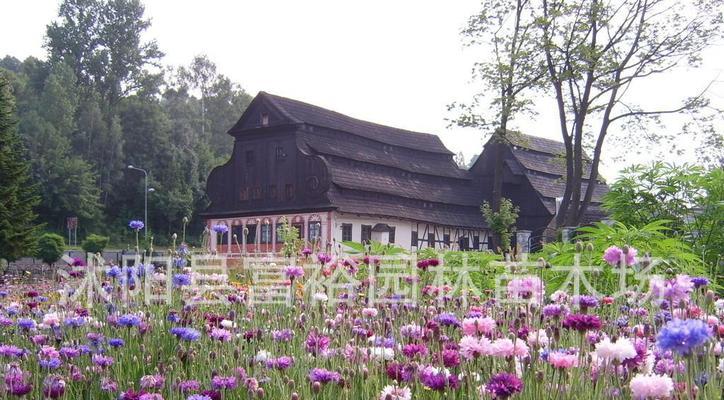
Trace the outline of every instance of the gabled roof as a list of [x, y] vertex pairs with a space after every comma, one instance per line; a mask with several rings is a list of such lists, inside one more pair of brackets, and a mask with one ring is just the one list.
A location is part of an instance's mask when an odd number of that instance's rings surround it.
[[[443, 144], [439, 137], [432, 134], [416, 132], [387, 126], [361, 120], [327, 109], [300, 101], [260, 91], [253, 102], [264, 101], [272, 106], [291, 123], [312, 125], [346, 132], [383, 143], [427, 152], [453, 155]], [[246, 114], [255, 107], [250, 106], [238, 122], [229, 132], [239, 131], [242, 127], [241, 122], [248, 118]]]

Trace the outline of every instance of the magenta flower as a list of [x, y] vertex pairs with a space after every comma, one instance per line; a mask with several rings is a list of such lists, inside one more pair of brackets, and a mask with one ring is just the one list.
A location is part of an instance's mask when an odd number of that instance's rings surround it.
[[341, 379], [341, 375], [337, 372], [331, 371], [321, 368], [314, 368], [308, 373], [309, 380], [313, 383], [318, 382], [324, 384], [331, 382], [338, 383]]
[[212, 387], [217, 390], [225, 390], [223, 389], [230, 390], [235, 389], [238, 385], [237, 378], [234, 376], [222, 376], [218, 375], [212, 378]]
[[304, 276], [304, 271], [303, 267], [299, 266], [287, 266], [283, 269], [285, 274], [289, 279], [300, 278]]
[[613, 266], [617, 266], [620, 262], [625, 261], [626, 265], [630, 266], [636, 264], [636, 259], [637, 251], [634, 247], [629, 247], [625, 253], [623, 250], [616, 246], [611, 246], [604, 251], [603, 258], [609, 265]]
[[590, 330], [599, 330], [602, 326], [600, 318], [598, 316], [583, 314], [570, 314], [563, 320], [563, 327], [568, 329], [575, 330], [580, 332], [584, 332]]
[[310, 332], [305, 342], [306, 351], [314, 355], [318, 355], [322, 353], [328, 349], [330, 342], [330, 338], [326, 336], [319, 335], [315, 332]]
[[522, 392], [524, 385], [521, 379], [513, 374], [502, 372], [504, 373], [499, 373], [493, 376], [484, 387], [485, 391], [497, 399], [506, 399], [514, 395], [514, 394]]

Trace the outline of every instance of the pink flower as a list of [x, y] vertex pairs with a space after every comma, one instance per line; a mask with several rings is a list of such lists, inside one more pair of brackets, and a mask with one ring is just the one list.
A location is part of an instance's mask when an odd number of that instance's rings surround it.
[[629, 386], [632, 392], [632, 396], [634, 400], [655, 399], [660, 399], [669, 398], [674, 388], [674, 384], [671, 378], [665, 375], [660, 375], [652, 374], [648, 375], [638, 374], [632, 378]]
[[529, 349], [527, 345], [523, 340], [516, 338], [514, 343], [511, 339], [505, 338], [495, 340], [492, 344], [492, 355], [500, 357], [508, 357], [512, 356], [525, 357], [529, 355]]
[[495, 330], [497, 326], [496, 322], [493, 318], [487, 317], [477, 317], [475, 318], [465, 318], [462, 323], [462, 328], [465, 335], [475, 335], [479, 333], [486, 334], [486, 335], [490, 334]]
[[629, 247], [624, 257], [624, 251], [616, 246], [611, 246], [604, 251], [603, 259], [610, 265], [613, 266], [617, 266], [623, 259], [628, 266], [634, 265], [636, 262], [637, 248]]
[[579, 366], [578, 355], [574, 353], [572, 354], [566, 352], [560, 351], [556, 351], [548, 353], [548, 362], [556, 368], [562, 369], [566, 369]]
[[526, 277], [510, 280], [507, 285], [507, 292], [510, 299], [527, 300], [530, 302], [541, 304], [545, 292], [543, 283], [538, 277], [532, 276], [526, 276]]
[[377, 316], [378, 314], [378, 310], [375, 308], [363, 308], [362, 311], [362, 315], [365, 317], [369, 318], [373, 318]]
[[467, 335], [462, 338], [459, 343], [459, 353], [468, 361], [483, 355], [490, 355], [492, 351], [491, 342], [485, 337], [479, 338]]
[[210, 334], [212, 338], [223, 342], [230, 341], [232, 336], [231, 332], [225, 329], [217, 328], [213, 328]]

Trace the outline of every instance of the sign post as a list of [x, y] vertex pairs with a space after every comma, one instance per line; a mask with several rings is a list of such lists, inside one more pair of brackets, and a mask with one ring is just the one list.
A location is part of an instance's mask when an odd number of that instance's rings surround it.
[[78, 217], [67, 217], [68, 241], [68, 245], [73, 246], [77, 245], [77, 237]]

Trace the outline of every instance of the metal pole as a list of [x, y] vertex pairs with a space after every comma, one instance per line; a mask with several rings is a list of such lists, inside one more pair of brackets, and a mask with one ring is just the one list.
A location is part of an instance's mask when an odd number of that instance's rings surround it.
[[144, 223], [144, 239], [147, 240], [148, 226], [148, 210], [147, 206], [148, 184], [147, 179], [148, 175], [144, 169]]

